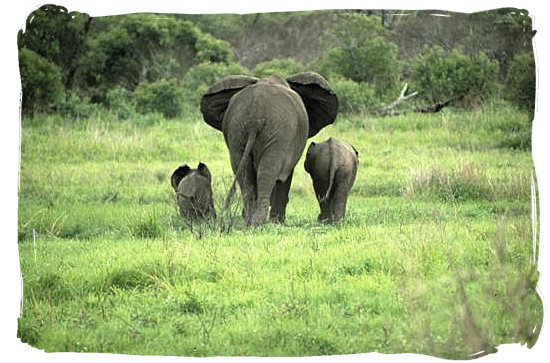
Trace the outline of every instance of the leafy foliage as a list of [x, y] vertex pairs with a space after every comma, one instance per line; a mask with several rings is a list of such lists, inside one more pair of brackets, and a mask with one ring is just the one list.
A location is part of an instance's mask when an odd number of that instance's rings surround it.
[[161, 80], [154, 82], [144, 81], [133, 91], [133, 96], [136, 106], [138, 112], [145, 113], [152, 113], [156, 112], [160, 113], [166, 117], [171, 118], [179, 116], [182, 110], [181, 101], [181, 92], [175, 79], [171, 79], [169, 80]]
[[66, 8], [50, 4], [42, 6], [38, 9], [32, 12], [27, 19], [25, 31], [21, 30], [18, 34], [18, 43], [19, 49], [28, 49], [37, 53], [52, 63], [60, 67], [62, 72], [63, 84], [67, 87], [71, 87], [74, 79], [76, 69], [79, 61], [86, 49], [86, 42], [87, 34], [92, 19], [86, 14], [75, 12], [68, 12]]
[[229, 63], [231, 64], [221, 63], [205, 62], [192, 67], [186, 74], [183, 85], [184, 85], [184, 94], [188, 102], [197, 105], [200, 98], [206, 91], [208, 87], [222, 78], [222, 77], [230, 75], [246, 75], [250, 73], [249, 70], [237, 63]]
[[361, 114], [376, 106], [377, 102], [376, 92], [372, 86], [365, 82], [355, 82], [351, 80], [343, 79], [338, 79], [331, 82], [331, 85], [338, 97], [339, 103], [339, 112], [346, 114]]
[[253, 75], [260, 78], [266, 77], [274, 74], [278, 74], [284, 77], [290, 76], [290, 75], [301, 72], [306, 70], [305, 66], [292, 58], [276, 58], [271, 60], [259, 63], [254, 67]]
[[115, 112], [117, 118], [125, 119], [131, 116], [134, 112], [136, 107], [134, 98], [132, 98], [132, 94], [126, 89], [119, 86], [109, 90], [106, 94], [106, 99], [105, 104], [107, 108]]
[[342, 18], [328, 35], [326, 39], [330, 47], [318, 64], [320, 72], [328, 76], [332, 74], [339, 75], [356, 82], [366, 82], [372, 85], [378, 94], [385, 96], [395, 96], [397, 85], [400, 75], [400, 65], [398, 59], [398, 49], [396, 45], [385, 37], [385, 29], [373, 18], [356, 14], [348, 14]]
[[72, 91], [66, 91], [63, 98], [56, 106], [56, 111], [61, 115], [67, 118], [72, 119], [84, 119], [89, 118], [98, 114], [102, 112], [103, 108], [99, 105], [91, 102], [89, 97], [81, 96], [77, 93]]
[[521, 53], [514, 58], [509, 69], [505, 84], [505, 97], [521, 108], [526, 110], [532, 115], [534, 112], [535, 104], [536, 78], [535, 61], [533, 51]]
[[132, 90], [140, 83], [144, 81], [156, 81], [167, 78], [176, 78], [186, 70], [193, 61], [196, 53], [195, 45], [201, 32], [189, 22], [178, 21], [171, 17], [160, 18], [152, 14], [133, 14], [117, 17], [110, 17], [101, 19], [97, 21], [88, 42], [89, 50], [82, 62], [82, 81], [95, 91], [91, 96], [94, 100], [103, 101], [106, 93], [109, 88], [117, 86]]
[[206, 62], [219, 62], [228, 64], [234, 60], [234, 56], [233, 51], [229, 43], [223, 40], [217, 39], [209, 34], [200, 34], [197, 41], [195, 45], [197, 52], [196, 58], [199, 63]]
[[61, 69], [34, 51], [24, 48], [19, 51], [19, 61], [23, 95], [22, 100], [22, 106], [23, 110], [33, 113], [36, 111], [48, 111], [61, 99], [63, 87], [62, 80]]
[[498, 71], [498, 63], [492, 61], [484, 54], [479, 52], [471, 56], [468, 56], [456, 49], [449, 53], [445, 52], [440, 46], [426, 48], [425, 53], [415, 59], [412, 68], [412, 84], [415, 89], [420, 92], [422, 97], [433, 103], [441, 101], [454, 100], [463, 100], [475, 102], [488, 96], [491, 92], [495, 84]]
[[[238, 15], [231, 14], [135, 14], [101, 17], [93, 17], [53, 5], [44, 5], [29, 15], [25, 30], [18, 33], [18, 48], [32, 51], [59, 68], [65, 97], [47, 101], [50, 105], [38, 108], [63, 110], [64, 115], [82, 115], [94, 113], [92, 105], [114, 111], [119, 119], [129, 117], [135, 108], [129, 95], [143, 82], [155, 83], [164, 80], [176, 80], [183, 88], [182, 108], [195, 108], [202, 92], [222, 76], [230, 74], [251, 74], [262, 77], [275, 73], [285, 76], [305, 70], [317, 71], [333, 82], [337, 82], [344, 101], [342, 110], [347, 113], [362, 112], [376, 101], [379, 105], [395, 99], [403, 82], [410, 82], [426, 101], [435, 102], [452, 98], [461, 100], [460, 106], [471, 107], [491, 94], [495, 82], [505, 83], [510, 95], [521, 87], [522, 97], [514, 99], [528, 110], [534, 108], [534, 93], [528, 91], [534, 78], [532, 72], [522, 79], [521, 67], [527, 66], [530, 73], [535, 65], [524, 60], [519, 66], [512, 66], [512, 56], [521, 52], [532, 51], [530, 41], [534, 33], [528, 11], [506, 8], [471, 14], [444, 12], [449, 17], [436, 17], [429, 11], [400, 11], [408, 16], [396, 16], [392, 10], [340, 10]], [[38, 93], [56, 95], [46, 89], [33, 91], [26, 87], [26, 101]], [[22, 82], [27, 84], [37, 81], [23, 79], [29, 73], [28, 69], [21, 72]], [[25, 102], [23, 108], [26, 113], [31, 104]]]

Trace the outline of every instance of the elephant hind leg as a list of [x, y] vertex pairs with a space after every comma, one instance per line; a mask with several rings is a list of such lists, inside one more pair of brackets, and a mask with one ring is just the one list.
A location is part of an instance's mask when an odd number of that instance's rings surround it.
[[271, 198], [271, 196], [274, 191], [276, 181], [276, 177], [272, 175], [270, 168], [266, 163], [262, 163], [258, 168], [256, 180], [257, 190], [257, 196], [251, 217], [247, 224], [252, 225], [259, 225], [263, 224], [267, 221]]
[[330, 207], [330, 200], [323, 200], [319, 202], [320, 209], [320, 213], [318, 216], [318, 221], [321, 222], [327, 222], [332, 220], [332, 213]]
[[288, 196], [292, 179], [293, 173], [291, 173], [285, 181], [277, 181], [271, 195], [270, 207], [270, 220], [279, 223], [283, 224], [285, 222], [286, 214], [286, 207], [288, 203], [289, 198]]
[[241, 174], [237, 180], [241, 191], [241, 195], [243, 203], [243, 211], [242, 215], [246, 223], [249, 224], [251, 217], [252, 217], [257, 197], [257, 190], [255, 172], [252, 168], [252, 164], [250, 161], [245, 169], [244, 167]]
[[317, 200], [318, 200], [320, 210], [320, 214], [318, 216], [318, 222], [326, 222], [332, 219], [331, 203], [329, 202], [331, 201], [334, 189], [334, 184], [332, 187], [332, 191], [329, 191], [329, 195], [328, 198], [325, 198], [329, 184], [324, 178], [319, 177], [315, 177], [313, 180], [313, 184]]
[[345, 217], [347, 200], [350, 189], [349, 183], [340, 183], [335, 186], [334, 191], [330, 198], [329, 205], [330, 203], [330, 220], [333, 222], [340, 221]]

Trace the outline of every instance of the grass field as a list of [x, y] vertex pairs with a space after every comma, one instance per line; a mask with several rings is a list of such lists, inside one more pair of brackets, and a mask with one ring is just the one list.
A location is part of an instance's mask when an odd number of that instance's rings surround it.
[[534, 288], [538, 279], [536, 239], [533, 235], [532, 184], [535, 176], [529, 145], [530, 119], [502, 102], [491, 102], [470, 113], [451, 109], [440, 115], [411, 114], [387, 118], [341, 117], [313, 139], [320, 142], [331, 136], [351, 142], [359, 152], [359, 172], [349, 200], [347, 219], [341, 224], [328, 226], [317, 223], [318, 206], [302, 159], [295, 170], [285, 226], [270, 224], [256, 228], [245, 228], [237, 205], [216, 220], [188, 226], [179, 219], [169, 177], [180, 162], [195, 165], [202, 160], [211, 170], [218, 209], [233, 178], [222, 134], [208, 127], [196, 113], [175, 121], [147, 115], [120, 122], [106, 115], [87, 120], [64, 120], [58, 116], [43, 116], [22, 120], [19, 208], [19, 246], [24, 292], [18, 334], [22, 341], [44, 351], [71, 351], [198, 356], [228, 355], [291, 356], [377, 352], [390, 353], [412, 352], [459, 360], [489, 352], [502, 343], [535, 343], [542, 321], [542, 303]]

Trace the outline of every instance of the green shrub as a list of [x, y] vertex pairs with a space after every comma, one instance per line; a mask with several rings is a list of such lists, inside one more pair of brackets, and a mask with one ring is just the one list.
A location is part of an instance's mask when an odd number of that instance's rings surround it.
[[509, 68], [505, 83], [505, 97], [521, 108], [528, 111], [533, 115], [535, 106], [536, 80], [536, 76], [535, 61], [533, 51], [524, 52], [515, 56]]
[[22, 110], [26, 113], [28, 112], [33, 113], [39, 111], [49, 111], [55, 104], [61, 100], [63, 89], [61, 69], [57, 66], [33, 51], [24, 48], [19, 51], [19, 61], [22, 91]]
[[385, 36], [385, 30], [376, 19], [362, 15], [354, 14], [349, 14], [342, 17], [341, 21], [330, 31], [326, 39], [330, 47], [323, 57], [313, 66], [318, 68], [319, 72], [329, 77], [336, 75], [358, 82], [366, 82], [372, 85], [377, 93], [382, 96], [394, 97], [398, 91], [398, 83], [400, 75], [400, 65], [398, 59], [398, 48], [396, 44], [388, 40]]
[[412, 87], [419, 92], [421, 97], [433, 103], [441, 101], [454, 100], [460, 100], [470, 105], [474, 104], [490, 95], [494, 88], [498, 71], [498, 63], [489, 59], [486, 55], [480, 52], [469, 56], [456, 49], [449, 53], [445, 52], [441, 47], [437, 46], [426, 49], [424, 53], [415, 59], [412, 66]]
[[57, 104], [56, 109], [63, 117], [78, 119], [85, 119], [98, 114], [103, 111], [102, 107], [98, 104], [92, 103], [88, 97], [80, 96], [75, 92], [69, 91], [65, 92], [64, 96], [61, 101]]
[[154, 82], [147, 81], [140, 83], [133, 93], [133, 99], [136, 105], [136, 110], [141, 113], [152, 113], [157, 112], [168, 118], [178, 117], [182, 111], [182, 97], [181, 92], [177, 84], [176, 80], [172, 79], [168, 80], [164, 79]]
[[351, 80], [344, 79], [340, 79], [331, 82], [331, 85], [337, 94], [339, 102], [339, 112], [347, 114], [354, 113], [362, 113], [373, 108], [376, 104], [375, 89], [366, 82], [355, 82]]
[[224, 40], [218, 39], [207, 33], [204, 33], [199, 36], [195, 46], [197, 52], [196, 59], [198, 63], [209, 62], [217, 63], [218, 62], [227, 64], [232, 62], [234, 58], [233, 51], [230, 44]]
[[208, 87], [221, 79], [222, 77], [230, 75], [249, 74], [249, 70], [239, 64], [235, 63], [226, 64], [222, 63], [204, 62], [206, 63], [201, 63], [189, 69], [184, 78], [184, 91], [183, 89], [185, 100], [193, 105], [198, 105], [199, 100], [206, 91]]
[[259, 63], [255, 66], [253, 74], [257, 77], [261, 78], [276, 74], [286, 77], [306, 70], [305, 66], [292, 58], [276, 58], [271, 60]]
[[115, 113], [117, 119], [127, 119], [134, 113], [135, 109], [135, 104], [133, 100], [129, 91], [122, 87], [118, 86], [106, 92], [106, 98], [105, 102], [108, 109]]

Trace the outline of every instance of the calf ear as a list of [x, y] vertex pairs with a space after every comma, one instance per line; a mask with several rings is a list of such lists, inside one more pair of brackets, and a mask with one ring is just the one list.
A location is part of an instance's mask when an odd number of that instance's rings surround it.
[[217, 130], [222, 130], [222, 123], [224, 114], [233, 95], [242, 89], [249, 85], [256, 83], [259, 79], [252, 77], [239, 75], [237, 76], [228, 76], [223, 78], [219, 81], [211, 86], [202, 97], [201, 100], [200, 110], [206, 123]]
[[310, 150], [315, 146], [316, 146], [316, 143], [312, 141], [308, 147], [307, 152], [306, 150], [306, 155], [309, 154]]
[[171, 184], [174, 190], [177, 192], [178, 186], [180, 182], [191, 170], [191, 168], [186, 164], [178, 167], [173, 173], [171, 177]]
[[309, 132], [308, 137], [314, 136], [323, 128], [328, 125], [333, 123], [337, 116], [339, 103], [336, 95], [328, 82], [320, 75], [314, 72], [303, 72], [293, 75], [286, 79], [290, 87], [301, 96], [309, 118]]
[[311, 152], [310, 154], [311, 149], [317, 144], [315, 142], [311, 142], [306, 152], [306, 157], [304, 163], [304, 170], [305, 168], [306, 172], [311, 173], [311, 164], [310, 166], [311, 160]]
[[358, 152], [354, 146], [350, 144], [350, 145], [354, 151], [357, 157], [358, 157], [359, 153]]
[[210, 181], [211, 181], [211, 174], [208, 168], [204, 163], [200, 162], [199, 163], [197, 169], [199, 173], [200, 174], [204, 176]]

